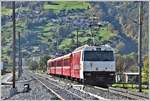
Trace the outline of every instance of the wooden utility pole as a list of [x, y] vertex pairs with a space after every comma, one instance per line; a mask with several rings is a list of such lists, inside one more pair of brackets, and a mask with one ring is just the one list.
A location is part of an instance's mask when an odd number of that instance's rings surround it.
[[138, 42], [138, 58], [139, 72], [139, 92], [142, 92], [142, 69], [143, 65], [142, 60], [142, 31], [143, 17], [143, 2], [141, 1], [139, 5], [139, 29]]
[[15, 22], [16, 24], [15, 15], [15, 2], [14, 0], [12, 4], [13, 8], [13, 16], [12, 14], [13, 22], [13, 85], [12, 85], [14, 89], [15, 87], [15, 78], [16, 64], [16, 32], [15, 34], [16, 30], [15, 28], [16, 28]]
[[18, 34], [19, 47], [19, 58], [18, 67], [19, 65], [18, 72], [18, 77], [20, 77], [22, 72], [22, 59], [21, 52], [21, 48], [20, 35], [20, 31]]

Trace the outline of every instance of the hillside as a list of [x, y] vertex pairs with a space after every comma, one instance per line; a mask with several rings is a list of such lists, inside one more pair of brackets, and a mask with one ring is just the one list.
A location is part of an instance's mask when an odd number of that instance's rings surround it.
[[[79, 35], [79, 46], [86, 44], [92, 44], [91, 33], [94, 34], [95, 40], [96, 45], [105, 44], [105, 43], [109, 44], [114, 47], [116, 52], [120, 54], [126, 55], [137, 52], [138, 25], [131, 20], [132, 19], [138, 21], [138, 2], [76, 2], [78, 1], [64, 2], [66, 1], [58, 2], [37, 2], [33, 1], [27, 2], [16, 2], [16, 27], [17, 31], [16, 34], [21, 31], [21, 41], [22, 47], [23, 57], [31, 57], [39, 55], [47, 54], [52, 55], [61, 55], [70, 52], [76, 48], [76, 44], [77, 30]], [[11, 15], [12, 11], [11, 2], [2, 2], [2, 15], [1, 19], [2, 23], [2, 60], [6, 59], [11, 63], [12, 49], [12, 20]], [[147, 56], [148, 50], [148, 2], [144, 2], [144, 12], [143, 37], [143, 54]], [[89, 29], [89, 25], [94, 22], [104, 22], [104, 25], [99, 28], [93, 26]], [[93, 17], [97, 17], [96, 21]], [[18, 38], [17, 43], [18, 45]]]
[[[133, 51], [137, 51], [138, 32], [138, 24], [134, 21], [138, 22], [138, 16], [139, 4], [136, 2], [130, 2], [124, 1], [126, 2], [114, 2], [102, 3], [94, 5], [100, 10], [101, 16], [100, 17], [102, 21], [108, 21], [112, 24], [114, 29], [118, 31], [118, 35], [120, 41], [121, 40], [123, 47], [119, 50], [122, 51], [124, 53], [129, 53]], [[144, 2], [144, 7], [143, 11], [144, 15], [143, 26], [143, 31], [142, 35], [143, 41], [143, 54], [147, 54], [148, 50], [148, 2]]]

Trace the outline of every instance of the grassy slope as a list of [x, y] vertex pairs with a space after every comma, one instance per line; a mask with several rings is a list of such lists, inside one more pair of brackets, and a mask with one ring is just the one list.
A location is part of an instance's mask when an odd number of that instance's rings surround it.
[[116, 33], [114, 33], [108, 30], [107, 27], [104, 27], [100, 29], [98, 35], [102, 37], [102, 40], [108, 40], [112, 37], [116, 35]]
[[74, 1], [67, 1], [69, 2], [63, 1], [58, 1], [53, 3], [57, 3], [55, 4], [49, 4], [45, 3], [44, 8], [43, 6], [44, 10], [53, 10], [55, 12], [60, 12], [62, 10], [66, 10], [79, 9], [84, 9], [88, 8], [89, 4], [89, 3]]
[[12, 10], [10, 8], [2, 7], [1, 8], [1, 14], [4, 16], [8, 16], [6, 15], [10, 16], [12, 14]]

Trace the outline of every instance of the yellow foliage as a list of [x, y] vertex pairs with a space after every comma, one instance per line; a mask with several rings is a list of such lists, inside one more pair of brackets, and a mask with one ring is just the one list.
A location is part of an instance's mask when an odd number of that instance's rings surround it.
[[144, 66], [142, 70], [142, 82], [144, 83], [149, 81], [149, 65], [148, 56], [145, 56], [144, 59]]

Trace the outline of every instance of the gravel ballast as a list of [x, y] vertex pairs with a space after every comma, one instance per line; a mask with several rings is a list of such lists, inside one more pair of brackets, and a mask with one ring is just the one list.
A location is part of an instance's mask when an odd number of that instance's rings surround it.
[[[5, 85], [1, 86], [1, 99], [6, 100], [53, 100], [57, 99], [60, 100], [57, 97], [43, 86], [36, 80], [31, 77], [24, 72], [20, 78], [16, 81], [17, 93], [18, 94], [13, 95], [15, 96], [10, 97], [10, 90], [12, 87], [12, 85]], [[31, 89], [29, 92], [23, 92], [24, 86], [24, 84], [29, 84]]]

